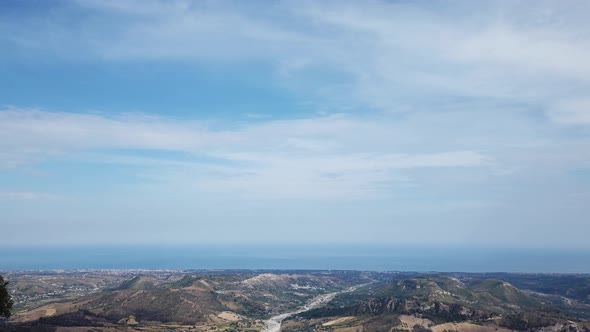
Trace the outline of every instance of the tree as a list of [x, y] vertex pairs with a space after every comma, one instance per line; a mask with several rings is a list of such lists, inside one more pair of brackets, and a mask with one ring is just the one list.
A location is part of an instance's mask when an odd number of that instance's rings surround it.
[[10, 309], [12, 308], [13, 302], [11, 297], [9, 293], [8, 292], [7, 286], [9, 282], [4, 280], [4, 279], [0, 274], [0, 317], [3, 316], [8, 319], [11, 315]]

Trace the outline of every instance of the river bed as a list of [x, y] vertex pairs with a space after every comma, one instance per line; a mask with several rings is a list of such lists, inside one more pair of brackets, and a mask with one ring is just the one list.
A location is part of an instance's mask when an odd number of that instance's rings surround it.
[[281, 328], [282, 321], [291, 316], [316, 308], [329, 302], [333, 299], [338, 295], [344, 293], [351, 292], [368, 284], [363, 284], [350, 287], [342, 291], [319, 295], [315, 297], [311, 300], [305, 305], [297, 310], [290, 312], [284, 313], [274, 316], [267, 320], [264, 327], [260, 332], [279, 332]]

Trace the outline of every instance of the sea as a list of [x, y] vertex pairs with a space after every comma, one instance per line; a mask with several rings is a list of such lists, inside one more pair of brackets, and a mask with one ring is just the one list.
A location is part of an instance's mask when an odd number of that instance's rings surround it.
[[351, 270], [376, 271], [456, 272], [500, 272], [523, 273], [590, 273], [590, 249], [547, 249], [499, 248], [439, 247], [329, 245], [282, 245], [264, 246], [244, 245], [236, 246], [190, 245], [162, 246], [149, 245], [135, 246], [0, 246], [0, 271], [31, 270], [133, 269], [174, 270], [222, 270], [227, 269], [270, 270]]

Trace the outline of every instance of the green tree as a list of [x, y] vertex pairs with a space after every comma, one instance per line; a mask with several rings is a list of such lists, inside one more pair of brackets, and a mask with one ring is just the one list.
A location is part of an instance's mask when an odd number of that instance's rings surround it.
[[7, 286], [9, 282], [4, 280], [4, 279], [0, 274], [0, 317], [3, 316], [6, 318], [9, 318], [11, 314], [10, 309], [12, 308], [13, 302], [11, 297], [9, 293], [8, 292]]

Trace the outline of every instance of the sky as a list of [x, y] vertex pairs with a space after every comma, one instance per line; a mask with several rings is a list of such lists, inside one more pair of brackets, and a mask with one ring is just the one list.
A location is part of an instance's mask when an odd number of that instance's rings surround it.
[[126, 0], [18, 1], [0, 1], [0, 226], [4, 245], [153, 244], [369, 244], [407, 246], [452, 246], [590, 248], [590, 30], [589, 1], [130, 1]]

